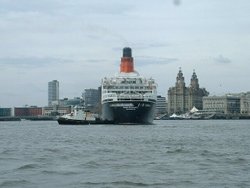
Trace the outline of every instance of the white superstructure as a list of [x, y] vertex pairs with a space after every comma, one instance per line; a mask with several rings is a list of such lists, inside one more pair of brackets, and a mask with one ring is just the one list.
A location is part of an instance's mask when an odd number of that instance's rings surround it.
[[113, 77], [109, 78], [105, 77], [102, 81], [102, 103], [113, 101], [131, 100], [150, 101], [156, 101], [157, 99], [157, 85], [154, 80], [155, 79], [149, 78], [151, 79], [147, 79], [139, 75], [140, 74], [136, 72], [132, 72], [130, 73], [119, 73]]

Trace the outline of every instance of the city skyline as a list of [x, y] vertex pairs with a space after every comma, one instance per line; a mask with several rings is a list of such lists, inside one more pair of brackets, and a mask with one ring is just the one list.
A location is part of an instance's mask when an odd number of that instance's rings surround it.
[[174, 85], [179, 66], [181, 67], [186, 81], [190, 80], [194, 68], [201, 86], [207, 89], [211, 95], [221, 95], [227, 93], [248, 92], [250, 88], [245, 85], [249, 78], [248, 68], [250, 44], [249, 32], [250, 28], [249, 12], [250, 2], [245, 0], [240, 0], [235, 3], [224, 0], [218, 1], [212, 0], [199, 2], [192, 0], [173, 1], [159, 0], [153, 2], [148, 0], [135, 2], [131, 0], [118, 2], [114, 0], [100, 2], [96, 0], [87, 1], [62, 2], [55, 0], [45, 0], [41, 2], [34, 2], [26, 0], [20, 1], [14, 0], [12, 1], [0, 1], [0, 34], [1, 38], [0, 51], [0, 66], [2, 71], [0, 77], [0, 107], [22, 106], [26, 104], [31, 105], [45, 106], [48, 100], [47, 93], [47, 85], [50, 80], [56, 80], [60, 81], [60, 98], [80, 96], [84, 88], [97, 88], [100, 84], [103, 77], [113, 75], [119, 71], [121, 48], [128, 46], [132, 48], [135, 64], [135, 68], [142, 76], [154, 78], [158, 84], [158, 94], [166, 97], [168, 88]]

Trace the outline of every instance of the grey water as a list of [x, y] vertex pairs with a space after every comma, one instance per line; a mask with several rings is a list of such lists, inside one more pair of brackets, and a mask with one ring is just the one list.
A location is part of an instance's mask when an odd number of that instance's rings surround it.
[[150, 187], [156, 188], [177, 187], [250, 187], [250, 120], [244, 120], [173, 120], [166, 120], [164, 121], [155, 121], [153, 125], [99, 125], [67, 126], [58, 125], [56, 121], [31, 121], [9, 122], [0, 122], [0, 187], [23, 187], [27, 188], [46, 187], [74, 188], [78, 187], [91, 188], [115, 188]]

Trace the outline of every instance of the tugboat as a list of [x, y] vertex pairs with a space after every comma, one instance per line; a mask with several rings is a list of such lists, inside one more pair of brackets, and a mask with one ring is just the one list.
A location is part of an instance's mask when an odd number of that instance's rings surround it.
[[102, 96], [101, 100], [102, 106], [102, 113], [101, 118], [105, 121], [111, 121], [117, 124], [152, 124], [154, 118], [156, 101], [157, 97], [157, 85], [153, 78], [147, 79], [139, 75], [139, 73], [134, 70], [134, 63], [132, 55], [132, 49], [126, 46], [123, 50], [123, 55], [121, 59], [120, 72], [113, 77], [107, 78], [105, 77], [102, 81]]
[[76, 106], [73, 111], [69, 114], [64, 115], [59, 117], [57, 120], [59, 124], [64, 125], [82, 125], [99, 124], [112, 124], [112, 122], [110, 121], [102, 121], [99, 117], [99, 115], [88, 111], [86, 111], [84, 107]]

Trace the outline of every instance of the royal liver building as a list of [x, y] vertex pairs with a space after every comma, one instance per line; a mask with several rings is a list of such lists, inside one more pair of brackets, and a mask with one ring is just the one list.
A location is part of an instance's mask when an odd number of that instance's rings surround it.
[[199, 88], [199, 85], [197, 76], [194, 70], [192, 77], [191, 78], [190, 86], [188, 87], [185, 86], [185, 83], [183, 74], [180, 67], [180, 69], [176, 78], [176, 82], [175, 87], [173, 87], [169, 88], [168, 93], [168, 112], [170, 115], [174, 113], [179, 114], [185, 113], [189, 111], [194, 107], [195, 107], [200, 110], [202, 109], [202, 97], [204, 96], [208, 96], [209, 93], [207, 92], [205, 88]]

